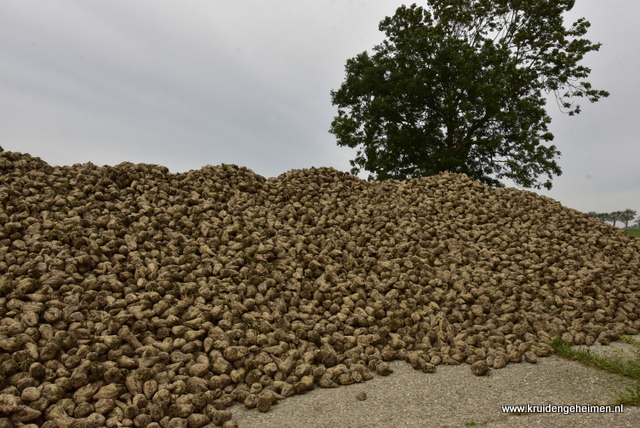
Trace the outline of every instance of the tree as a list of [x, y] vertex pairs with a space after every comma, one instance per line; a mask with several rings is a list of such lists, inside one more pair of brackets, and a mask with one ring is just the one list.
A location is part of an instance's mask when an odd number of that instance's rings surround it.
[[609, 214], [607, 213], [599, 213], [592, 211], [591, 211], [587, 213], [589, 217], [603, 222], [609, 221]]
[[[590, 24], [583, 17], [566, 30], [561, 14], [572, 9], [575, 0], [427, 0], [427, 10], [415, 5], [399, 7], [394, 16], [385, 18], [378, 28], [387, 35], [383, 43], [374, 47], [372, 56], [364, 52], [346, 61], [346, 79], [337, 91], [331, 91], [332, 104], [338, 106], [338, 114], [332, 122], [330, 132], [336, 135], [338, 145], [357, 149], [351, 172], [370, 171], [369, 179], [405, 179], [433, 175], [443, 171], [463, 173], [487, 185], [502, 187], [500, 179], [509, 178], [524, 187], [551, 188], [551, 177], [562, 173], [555, 160], [560, 154], [556, 147], [540, 144], [554, 139], [547, 126], [551, 121], [545, 110], [545, 94], [553, 94], [560, 107], [570, 115], [580, 113], [580, 106], [570, 101], [574, 97], [584, 97], [593, 103], [608, 95], [607, 91], [596, 90], [584, 80], [592, 70], [578, 64], [586, 53], [598, 50], [600, 46], [582, 38]], [[550, 178], [544, 182], [537, 181], [542, 173]]]
[[600, 213], [600, 220], [604, 222], [608, 222], [609, 221], [613, 222], [614, 220], [612, 213]]
[[611, 220], [610, 214], [608, 213], [602, 213], [590, 212], [588, 213], [589, 217], [596, 219], [603, 222], [606, 222]]
[[633, 219], [637, 214], [636, 210], [627, 209], [623, 211], [616, 211], [608, 213], [597, 213], [592, 211], [588, 212], [588, 216], [592, 218], [597, 219], [604, 222], [612, 222], [612, 225], [615, 227], [618, 221], [624, 222], [625, 226], [623, 227], [628, 228], [629, 221], [633, 221]]
[[619, 221], [621, 219], [622, 213], [621, 211], [613, 211], [615, 212], [608, 213], [608, 221], [611, 221], [613, 226], [615, 227], [618, 220]]
[[625, 209], [627, 210], [622, 211], [619, 216], [619, 220], [623, 222], [625, 226], [623, 227], [628, 228], [629, 222], [633, 220], [637, 213], [635, 210], [629, 209]]

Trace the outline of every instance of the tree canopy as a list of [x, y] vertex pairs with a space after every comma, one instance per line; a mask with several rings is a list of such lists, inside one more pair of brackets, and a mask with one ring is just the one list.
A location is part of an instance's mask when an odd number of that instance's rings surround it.
[[[588, 213], [589, 217], [602, 221], [611, 221], [615, 228], [617, 222], [620, 221], [624, 223], [624, 227], [628, 229], [629, 222], [633, 221], [635, 216], [637, 215], [637, 211], [630, 209], [626, 209], [623, 211], [616, 211], [608, 213], [598, 213], [592, 211]], [[638, 225], [640, 225], [640, 219], [637, 219]]]
[[[590, 24], [583, 17], [566, 29], [562, 15], [573, 8], [574, 0], [427, 0], [427, 9], [415, 5], [399, 7], [394, 15], [381, 21], [379, 28], [387, 36], [381, 45], [374, 46], [372, 54], [364, 52], [348, 60], [345, 67], [346, 77], [340, 88], [331, 92], [332, 103], [338, 107], [338, 114], [332, 122], [330, 132], [336, 135], [338, 145], [358, 149], [350, 172], [370, 171], [369, 179], [408, 179], [432, 175], [445, 171], [463, 173], [489, 186], [502, 187], [501, 179], [507, 178], [524, 187], [551, 188], [551, 177], [562, 173], [555, 160], [561, 155], [555, 146], [541, 144], [554, 140], [547, 127], [551, 120], [546, 111], [546, 95], [553, 94], [561, 109], [570, 115], [580, 113], [580, 107], [572, 98], [583, 97], [594, 103], [609, 93], [594, 89], [585, 79], [592, 70], [579, 64], [586, 53], [598, 50], [600, 46], [582, 38]], [[538, 181], [543, 173], [549, 178], [543, 182]]]

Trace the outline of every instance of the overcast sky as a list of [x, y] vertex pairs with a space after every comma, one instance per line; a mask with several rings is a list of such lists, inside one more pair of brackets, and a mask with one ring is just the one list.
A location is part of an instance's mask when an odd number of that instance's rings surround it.
[[[99, 165], [115, 165], [123, 161], [162, 164], [175, 173], [228, 162], [247, 167], [268, 178], [293, 169], [325, 166], [348, 172], [355, 150], [338, 147], [334, 136], [327, 131], [337, 108], [331, 105], [329, 92], [343, 83], [345, 61], [383, 41], [377, 25], [385, 16], [391, 16], [403, 1], [379, 0], [256, 0], [172, 1], [150, 0], [66, 1], [0, 0], [0, 145], [10, 151], [26, 152], [56, 166], [90, 162]], [[596, 88], [611, 91], [611, 96], [595, 104], [583, 104], [583, 113], [573, 118], [560, 113], [554, 103], [549, 105], [555, 142], [562, 154], [559, 163], [563, 171], [550, 192], [538, 191], [569, 207], [584, 211], [607, 212], [629, 208], [640, 211], [640, 121], [638, 103], [640, 96], [640, 25], [640, 0], [578, 0], [568, 20], [585, 17], [593, 24], [586, 38], [604, 44], [599, 52], [589, 54], [583, 63], [593, 69], [589, 80]]]

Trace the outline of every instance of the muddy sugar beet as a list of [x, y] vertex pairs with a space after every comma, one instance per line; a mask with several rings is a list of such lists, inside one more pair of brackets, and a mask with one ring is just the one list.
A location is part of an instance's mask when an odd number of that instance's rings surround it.
[[465, 364], [478, 376], [512, 363], [529, 364], [550, 353], [549, 341], [556, 335], [573, 344], [607, 343], [618, 334], [638, 334], [640, 327], [640, 242], [612, 227], [529, 191], [487, 188], [463, 175], [446, 174], [404, 182], [368, 182], [330, 168], [296, 170], [268, 180], [236, 165], [209, 166], [182, 174], [172, 174], [163, 166], [125, 163], [109, 168], [89, 164], [54, 167], [26, 154], [4, 152], [0, 154], [0, 426], [167, 427], [236, 426], [231, 412], [234, 402], [264, 412], [283, 398], [319, 387], [337, 387], [392, 373], [388, 361], [405, 360], [418, 370], [432, 373], [441, 364]]

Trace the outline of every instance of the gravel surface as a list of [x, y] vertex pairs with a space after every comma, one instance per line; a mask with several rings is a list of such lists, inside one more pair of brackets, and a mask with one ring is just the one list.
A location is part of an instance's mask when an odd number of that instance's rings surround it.
[[[478, 377], [462, 366], [442, 366], [434, 373], [420, 373], [404, 362], [396, 361], [390, 364], [395, 373], [385, 377], [378, 376], [364, 383], [330, 390], [320, 389], [286, 399], [265, 414], [237, 406], [232, 407], [235, 419], [241, 428], [258, 427], [264, 428], [293, 427], [320, 428], [334, 427], [353, 428], [420, 427], [465, 427], [474, 422], [478, 426], [497, 428], [520, 427], [637, 427], [640, 422], [640, 408], [626, 406], [622, 414], [577, 413], [566, 415], [561, 413], [516, 415], [502, 412], [501, 405], [580, 405], [613, 403], [621, 391], [630, 383], [615, 375], [584, 366], [578, 363], [552, 356], [539, 359], [537, 364], [511, 364], [501, 370], [492, 370], [488, 376]], [[358, 401], [357, 394], [366, 392], [366, 401]]]

